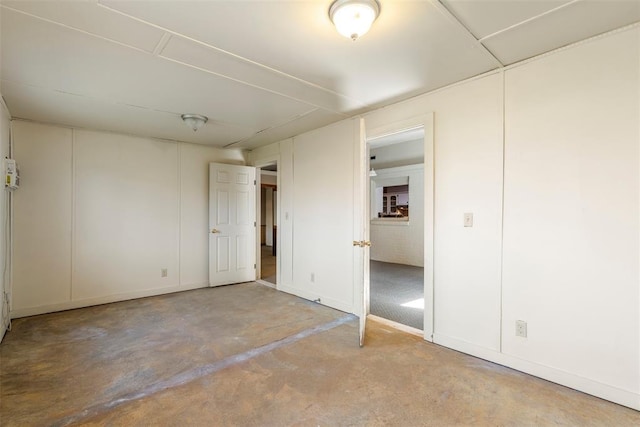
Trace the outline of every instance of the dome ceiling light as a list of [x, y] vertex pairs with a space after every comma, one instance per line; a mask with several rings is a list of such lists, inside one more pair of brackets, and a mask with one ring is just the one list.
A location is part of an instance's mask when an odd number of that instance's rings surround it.
[[329, 11], [329, 17], [336, 27], [337, 31], [342, 35], [355, 41], [360, 37], [369, 31], [372, 24], [378, 16], [380, 11], [380, 6], [377, 0], [336, 0], [331, 5]]
[[182, 114], [181, 117], [185, 124], [191, 128], [195, 133], [199, 129], [208, 121], [208, 117], [202, 115], [194, 114]]

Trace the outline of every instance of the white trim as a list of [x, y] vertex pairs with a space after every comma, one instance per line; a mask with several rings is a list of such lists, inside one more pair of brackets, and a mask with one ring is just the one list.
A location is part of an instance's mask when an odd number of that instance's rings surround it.
[[[425, 308], [424, 329], [423, 333], [424, 339], [431, 342], [433, 338], [434, 326], [435, 297], [434, 292], [434, 227], [435, 211], [434, 207], [435, 193], [435, 167], [434, 158], [435, 154], [434, 145], [434, 112], [427, 113], [386, 124], [366, 130], [366, 140], [374, 139], [422, 127], [424, 131], [424, 162], [420, 164], [378, 170], [378, 176], [384, 175], [385, 171], [396, 173], [400, 171], [423, 170], [424, 179], [424, 290]], [[370, 194], [366, 194], [366, 203], [370, 203]]]
[[209, 283], [201, 283], [185, 285], [177, 285], [168, 287], [144, 290], [84, 299], [40, 306], [16, 309], [11, 312], [12, 319], [42, 314], [105, 304], [135, 299], [161, 295], [209, 287]]
[[[279, 289], [278, 286], [281, 282], [281, 227], [282, 223], [281, 218], [281, 183], [281, 171], [280, 173], [281, 163], [280, 148], [278, 144], [278, 154], [273, 155], [258, 159], [252, 162], [256, 170], [256, 258], [256, 282], [261, 281], [259, 276], [261, 273], [261, 237], [260, 233], [261, 225], [261, 193], [258, 189], [261, 183], [261, 174], [269, 175], [276, 174], [276, 179], [276, 210], [274, 219], [277, 227], [276, 232], [276, 242], [274, 242], [276, 249], [276, 282], [275, 289]], [[261, 167], [272, 165], [275, 164], [278, 172], [266, 171], [262, 171]]]
[[370, 314], [366, 317], [370, 320], [381, 324], [418, 337], [423, 338], [424, 334], [422, 330], [409, 326], [386, 319], [375, 315]]
[[461, 340], [441, 334], [434, 334], [434, 343], [495, 363], [574, 389], [636, 410], [640, 410], [640, 393], [618, 388], [587, 378], [582, 377], [559, 369], [539, 364]]
[[255, 282], [261, 285], [263, 285], [273, 289], [277, 289], [276, 285], [273, 284], [273, 283], [260, 279], [256, 279]]
[[296, 288], [284, 285], [279, 285], [278, 290], [283, 292], [288, 293], [313, 302], [320, 299], [320, 304], [348, 313], [359, 315], [354, 310], [354, 304], [349, 305], [341, 301], [303, 290]]
[[409, 226], [410, 222], [409, 218], [378, 218], [370, 220], [370, 225], [393, 226]]
[[13, 119], [7, 106], [3, 96], [0, 93], [0, 104], [2, 107], [6, 112], [8, 116], [9, 121], [10, 123]]

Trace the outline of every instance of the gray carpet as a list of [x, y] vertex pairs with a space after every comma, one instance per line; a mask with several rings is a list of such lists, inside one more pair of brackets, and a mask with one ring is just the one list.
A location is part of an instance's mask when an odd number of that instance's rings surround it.
[[424, 268], [377, 261], [370, 261], [370, 312], [374, 315], [422, 330], [423, 324], [424, 308], [405, 307], [401, 305], [424, 298]]

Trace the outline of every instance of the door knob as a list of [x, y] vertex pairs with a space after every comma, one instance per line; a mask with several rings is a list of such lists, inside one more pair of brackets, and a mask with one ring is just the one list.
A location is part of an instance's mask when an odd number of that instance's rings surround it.
[[211, 230], [211, 233], [220, 233], [220, 231], [214, 228], [214, 229]]

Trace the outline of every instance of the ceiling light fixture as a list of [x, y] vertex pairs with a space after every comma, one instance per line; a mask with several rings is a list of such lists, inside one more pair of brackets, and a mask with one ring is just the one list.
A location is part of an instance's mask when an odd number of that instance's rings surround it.
[[181, 117], [185, 124], [191, 128], [194, 132], [201, 128], [208, 120], [206, 116], [195, 114], [182, 114]]
[[336, 27], [337, 31], [344, 36], [350, 38], [354, 41], [369, 31], [372, 24], [378, 16], [380, 11], [380, 6], [377, 0], [335, 0], [330, 7], [329, 12], [329, 17]]

